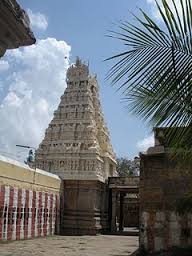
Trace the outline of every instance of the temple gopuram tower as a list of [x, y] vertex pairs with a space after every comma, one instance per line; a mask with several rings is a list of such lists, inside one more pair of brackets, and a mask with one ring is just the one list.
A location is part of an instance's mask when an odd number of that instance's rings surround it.
[[89, 75], [89, 68], [78, 57], [75, 64], [70, 67], [67, 72], [67, 87], [61, 99], [58, 109], [54, 112], [54, 116], [45, 132], [45, 136], [36, 153], [36, 167], [58, 175], [63, 179], [63, 187], [64, 201], [61, 214], [61, 234], [95, 234], [99, 231], [106, 230], [108, 225], [108, 207], [107, 178], [116, 175], [116, 165], [115, 156], [110, 142], [109, 133], [104, 121], [104, 119], [99, 98], [99, 88], [96, 76]]

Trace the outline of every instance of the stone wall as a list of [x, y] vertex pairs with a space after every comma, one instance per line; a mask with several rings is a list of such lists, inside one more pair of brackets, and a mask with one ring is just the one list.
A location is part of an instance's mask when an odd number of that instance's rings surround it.
[[146, 250], [148, 254], [162, 251], [166, 251], [164, 255], [168, 255], [167, 252], [173, 250], [173, 248], [186, 248], [192, 246], [192, 214], [179, 215], [177, 209], [177, 202], [182, 199], [187, 193], [191, 191], [191, 168], [189, 167], [184, 168], [182, 163], [171, 160], [168, 153], [157, 150], [149, 150], [147, 154], [141, 156], [141, 168], [140, 191], [141, 212], [140, 221], [141, 226], [140, 231], [140, 246]]
[[59, 233], [59, 215], [60, 193], [60, 188], [61, 182], [59, 177], [57, 176], [38, 169], [34, 170], [25, 165], [3, 157], [0, 157], [0, 240], [15, 240], [32, 238], [42, 236], [51, 235], [55, 233], [55, 227]]

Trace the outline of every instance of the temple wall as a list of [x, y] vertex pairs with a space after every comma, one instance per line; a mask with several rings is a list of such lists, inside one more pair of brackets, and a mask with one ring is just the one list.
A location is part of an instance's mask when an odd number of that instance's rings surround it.
[[192, 246], [192, 213], [186, 213], [183, 215], [178, 214], [176, 203], [184, 197], [189, 192], [191, 192], [191, 177], [190, 173], [191, 171], [190, 167], [185, 168], [179, 163], [172, 161], [165, 152], [160, 154], [141, 155], [141, 169], [140, 192], [141, 211], [140, 214], [140, 247], [145, 249], [149, 255], [155, 252], [166, 252], [160, 255], [168, 255], [167, 253], [174, 250], [174, 248], [187, 248]]
[[57, 176], [38, 169], [34, 170], [21, 163], [1, 157], [0, 160], [0, 240], [16, 240], [25, 239], [49, 235], [53, 235], [55, 232], [55, 227], [59, 233], [59, 220], [60, 188], [61, 182], [59, 177]]

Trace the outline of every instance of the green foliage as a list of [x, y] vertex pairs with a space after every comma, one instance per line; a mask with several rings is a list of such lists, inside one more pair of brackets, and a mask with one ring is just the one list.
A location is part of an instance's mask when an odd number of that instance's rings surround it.
[[117, 163], [117, 173], [118, 173], [120, 177], [132, 176], [136, 175], [137, 170], [139, 169], [139, 165], [138, 162], [132, 161], [126, 158], [121, 157], [116, 159]]
[[129, 172], [129, 160], [126, 158], [118, 158], [116, 159], [117, 163], [117, 172], [120, 177], [128, 176], [130, 175]]
[[[192, 139], [192, 45], [192, 7], [191, 0], [180, 0], [180, 4], [176, 5], [176, 1], [172, 0], [169, 2], [165, 0], [161, 0], [162, 6], [155, 1], [163, 22], [161, 27], [142, 10], [140, 10], [142, 18], [133, 15], [138, 24], [136, 25], [126, 21], [120, 23], [119, 27], [119, 31], [113, 32], [112, 30], [110, 36], [119, 39], [124, 43], [127, 50], [107, 59], [109, 60], [116, 60], [116, 62], [109, 71], [107, 78], [111, 80], [113, 85], [118, 83], [118, 88], [122, 89], [129, 108], [131, 112], [136, 114], [154, 126], [172, 127], [167, 131], [167, 137], [174, 153], [180, 148], [179, 154], [187, 156], [191, 159]], [[179, 126], [181, 129], [174, 129]]]

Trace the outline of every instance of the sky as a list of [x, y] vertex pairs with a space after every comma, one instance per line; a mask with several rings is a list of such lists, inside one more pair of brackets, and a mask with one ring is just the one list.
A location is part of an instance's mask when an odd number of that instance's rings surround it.
[[139, 8], [143, 9], [158, 20], [159, 17], [154, 6], [154, 0], [100, 0], [96, 1], [90, 0], [59, 0], [55, 1], [51, 0], [18, 0], [19, 4], [27, 11], [31, 21], [31, 26], [37, 40], [35, 45], [14, 50], [7, 51], [5, 55], [0, 61], [0, 118], [1, 122], [0, 131], [0, 154], [7, 154], [13, 157], [20, 158], [23, 152], [14, 145], [18, 144], [29, 145], [37, 148], [43, 137], [45, 129], [52, 118], [53, 114], [66, 87], [65, 78], [66, 71], [69, 65], [74, 62], [76, 56], [89, 63], [91, 73], [97, 74], [98, 81], [100, 86], [100, 97], [106, 122], [110, 132], [111, 140], [115, 152], [118, 157], [123, 157], [134, 158], [139, 152], [144, 150], [153, 144], [152, 128], [137, 117], [133, 116], [122, 102], [123, 95], [116, 91], [117, 88], [111, 86], [109, 81], [105, 80], [107, 72], [112, 65], [112, 62], [106, 62], [105, 59], [119, 52], [125, 48], [119, 41], [106, 37], [110, 30], [116, 30], [118, 21], [123, 20], [135, 22], [131, 16], [130, 12], [139, 15]]

